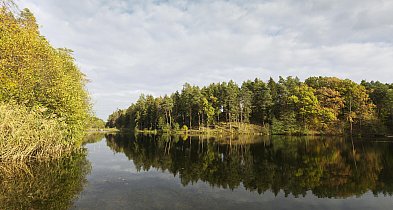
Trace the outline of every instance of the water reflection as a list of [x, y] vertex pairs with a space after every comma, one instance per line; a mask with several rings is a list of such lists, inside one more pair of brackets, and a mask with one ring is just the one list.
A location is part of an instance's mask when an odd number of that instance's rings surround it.
[[18, 165], [0, 164], [0, 209], [69, 209], [75, 199], [83, 189], [86, 180], [86, 176], [89, 172], [91, 168], [89, 163], [86, 158], [86, 151], [82, 151], [70, 156], [56, 161], [44, 163], [32, 163], [28, 165]]
[[392, 195], [393, 189], [393, 145], [389, 143], [382, 144], [368, 141], [346, 141], [341, 138], [291, 138], [278, 136], [272, 137], [257, 137], [217, 138], [166, 136], [137, 136], [120, 134], [106, 136], [108, 145], [113, 151], [125, 154], [140, 172], [154, 168], [169, 172], [179, 177], [183, 186], [191, 185], [199, 180], [207, 183], [214, 187], [234, 189], [244, 186], [247, 190], [262, 193], [270, 191], [276, 195], [283, 191], [285, 196], [292, 194], [296, 197], [304, 196], [309, 192], [320, 198], [346, 198], [352, 196], [360, 196], [370, 191], [375, 195], [381, 194]]
[[25, 166], [13, 166], [0, 164], [0, 209], [164, 209], [171, 209], [175, 207], [182, 209], [260, 209], [260, 205], [272, 209], [286, 209], [290, 208], [303, 209], [327, 208], [342, 209], [383, 209], [390, 208], [393, 189], [393, 144], [369, 141], [346, 141], [341, 138], [293, 138], [276, 136], [271, 138], [251, 136], [231, 137], [142, 136], [117, 134], [106, 136], [106, 141], [97, 141], [102, 135], [92, 136], [86, 140], [87, 152], [82, 152], [55, 162], [33, 164]]

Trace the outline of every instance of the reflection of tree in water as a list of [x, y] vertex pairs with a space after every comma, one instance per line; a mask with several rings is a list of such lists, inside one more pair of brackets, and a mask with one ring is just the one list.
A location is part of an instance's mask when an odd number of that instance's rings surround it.
[[85, 177], [89, 173], [91, 168], [90, 164], [86, 158], [86, 152], [84, 151], [66, 158], [56, 161], [44, 163], [38, 163], [27, 165], [9, 166], [11, 165], [0, 164], [0, 209], [69, 209], [72, 203], [82, 190], [86, 181]]
[[84, 137], [83, 142], [84, 146], [86, 144], [99, 142], [100, 141], [105, 137], [105, 134], [104, 133], [94, 132], [96, 133], [92, 132], [94, 133], [90, 133]]
[[[352, 150], [352, 144], [342, 139], [310, 139], [304, 138], [294, 139], [276, 136], [271, 139], [260, 140], [256, 143], [240, 144], [236, 141], [224, 143], [216, 143], [225, 141], [192, 138], [185, 141], [180, 137], [174, 137], [142, 136], [134, 137], [118, 135], [107, 135], [107, 143], [114, 151], [125, 153], [128, 158], [133, 160], [136, 167], [140, 170], [147, 170], [153, 167], [179, 176], [183, 185], [191, 184], [200, 180], [208, 183], [212, 186], [234, 189], [242, 185], [248, 190], [262, 193], [269, 190], [276, 194], [281, 191], [288, 195], [301, 196], [310, 191], [318, 197], [333, 197], [337, 198], [361, 195], [370, 190], [376, 194], [380, 193], [389, 194], [393, 192], [393, 184], [392, 180], [393, 170], [393, 147], [389, 144], [359, 142], [355, 143], [355, 151]], [[256, 142], [253, 140], [247, 140], [246, 142]]]

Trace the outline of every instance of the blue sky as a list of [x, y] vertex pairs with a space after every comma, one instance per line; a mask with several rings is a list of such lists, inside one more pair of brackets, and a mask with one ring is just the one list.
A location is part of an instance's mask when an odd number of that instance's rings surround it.
[[183, 1], [73, 0], [68, 1], [56, 0], [20, 0], [16, 2], [20, 8], [26, 7], [32, 10], [39, 22], [41, 33], [56, 47], [66, 47], [72, 49], [77, 62], [90, 81], [88, 88], [93, 100], [95, 113], [102, 119], [106, 119], [109, 114], [118, 108], [127, 108], [142, 92], [157, 96], [179, 90], [185, 82], [202, 86], [212, 82], [234, 80], [238, 83], [257, 77], [266, 80], [271, 77], [295, 75], [302, 79], [312, 76], [326, 75], [352, 79], [358, 82], [363, 79], [393, 83], [393, 1], [387, 0], [315, 0], [249, 1], [231, 0], [213, 1], [209, 0]]

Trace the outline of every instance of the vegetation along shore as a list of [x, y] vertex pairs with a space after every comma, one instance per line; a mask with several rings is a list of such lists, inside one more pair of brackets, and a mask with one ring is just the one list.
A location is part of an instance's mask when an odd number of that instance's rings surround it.
[[20, 12], [11, 1], [0, 1], [0, 161], [16, 161], [56, 159], [80, 147], [87, 125], [92, 115], [89, 95], [85, 86], [87, 80], [75, 63], [71, 50], [63, 48], [55, 48], [40, 34], [38, 25], [34, 16], [27, 8]]
[[213, 83], [202, 88], [186, 83], [181, 90], [168, 95], [157, 97], [142, 94], [136, 103], [131, 104], [127, 109], [117, 110], [110, 115], [106, 126], [111, 128], [126, 129], [134, 129], [139, 132], [150, 133], [227, 133], [260, 134], [269, 135], [273, 134], [286, 135], [344, 135], [348, 134], [359, 135], [390, 135], [393, 131], [393, 84], [386, 84], [376, 81], [357, 83], [348, 79], [342, 79], [334, 77], [311, 77], [302, 82], [296, 77], [280, 77], [278, 81], [274, 81], [271, 77], [267, 82], [259, 79], [245, 81], [240, 86], [233, 81], [217, 83]]

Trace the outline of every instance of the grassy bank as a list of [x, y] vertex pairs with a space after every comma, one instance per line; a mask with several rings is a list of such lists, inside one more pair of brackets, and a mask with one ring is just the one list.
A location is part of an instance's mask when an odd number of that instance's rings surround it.
[[177, 134], [200, 135], [220, 135], [235, 134], [258, 135], [269, 135], [269, 126], [263, 126], [245, 123], [219, 123], [219, 124], [206, 127], [199, 127], [188, 129], [187, 125], [179, 129], [159, 129], [151, 130], [147, 129], [141, 130], [136, 129], [135, 131], [139, 133], [150, 134], [158, 134], [162, 133], [173, 134]]
[[121, 130], [114, 128], [89, 128], [87, 131], [87, 133], [107, 133], [118, 132]]
[[0, 103], [0, 161], [18, 161], [55, 159], [60, 157], [67, 153], [73, 151], [80, 142], [77, 138], [73, 138], [66, 123], [57, 118], [46, 116], [45, 109], [36, 108], [30, 109], [23, 106], [12, 103]]
[[[344, 125], [338, 125], [334, 127], [335, 129], [316, 130], [308, 128], [304, 128], [303, 126], [295, 124], [291, 125], [287, 125], [277, 124], [272, 125], [267, 124], [264, 126], [246, 123], [240, 123], [236, 122], [232, 123], [227, 123], [223, 122], [216, 125], [212, 125], [208, 127], [194, 127], [190, 130], [186, 125], [179, 129], [157, 129], [151, 130], [147, 129], [141, 130], [136, 129], [135, 131], [138, 133], [147, 134], [186, 134], [190, 136], [197, 135], [262, 135], [266, 136], [270, 135], [293, 136], [348, 136], [351, 134], [345, 131]], [[367, 128], [365, 124], [365, 132], [359, 130], [355, 130], [356, 132], [352, 135], [360, 137], [387, 136], [385, 132], [376, 130], [372, 132], [368, 133], [367, 131], [372, 129]]]

